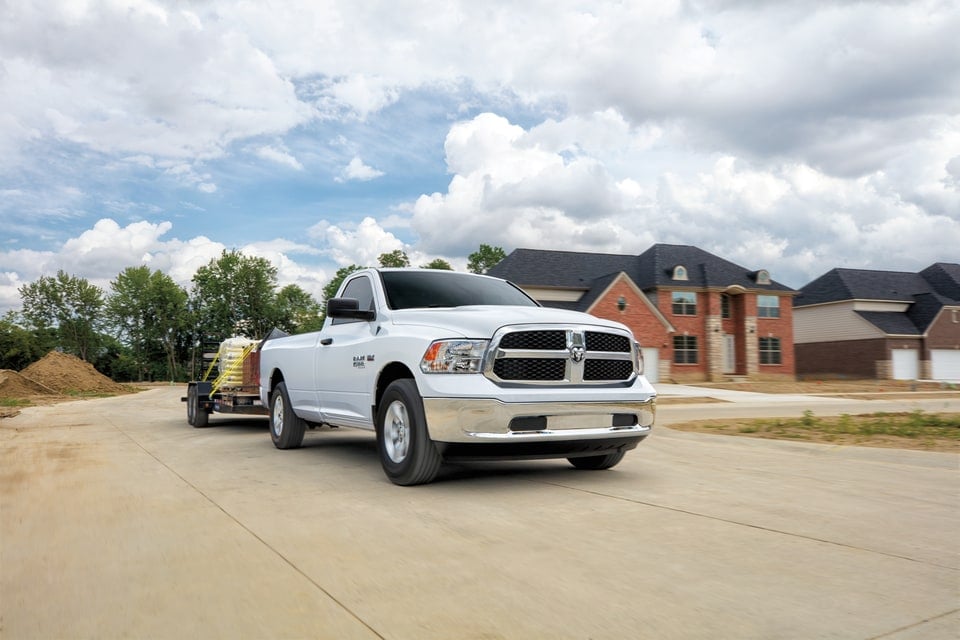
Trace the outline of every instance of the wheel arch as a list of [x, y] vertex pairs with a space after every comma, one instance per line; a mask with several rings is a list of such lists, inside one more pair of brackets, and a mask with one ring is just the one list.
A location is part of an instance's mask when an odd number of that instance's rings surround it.
[[375, 424], [377, 413], [384, 393], [388, 386], [396, 380], [406, 378], [415, 379], [413, 372], [404, 364], [400, 362], [392, 362], [383, 368], [378, 376], [374, 395], [373, 404], [371, 408], [371, 416]]

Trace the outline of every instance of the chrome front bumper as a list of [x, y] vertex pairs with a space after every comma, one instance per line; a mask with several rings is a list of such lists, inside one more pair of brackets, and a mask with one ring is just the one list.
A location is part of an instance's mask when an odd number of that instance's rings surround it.
[[[655, 418], [655, 397], [645, 401], [633, 402], [578, 401], [570, 402], [520, 402], [508, 403], [488, 398], [424, 398], [423, 403], [431, 440], [444, 443], [525, 443], [622, 438], [639, 440], [649, 434]], [[540, 424], [543, 428], [510, 430], [511, 421], [528, 419], [528, 424]], [[634, 416], [633, 425], [614, 426], [625, 422], [625, 416]]]

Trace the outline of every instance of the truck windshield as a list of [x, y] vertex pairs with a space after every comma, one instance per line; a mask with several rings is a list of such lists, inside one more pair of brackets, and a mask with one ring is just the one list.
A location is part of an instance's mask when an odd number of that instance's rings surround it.
[[423, 269], [424, 270], [388, 271], [379, 273], [383, 282], [388, 304], [391, 309], [399, 309], [466, 306], [471, 305], [494, 305], [537, 306], [539, 305], [514, 285], [501, 280], [447, 271]]

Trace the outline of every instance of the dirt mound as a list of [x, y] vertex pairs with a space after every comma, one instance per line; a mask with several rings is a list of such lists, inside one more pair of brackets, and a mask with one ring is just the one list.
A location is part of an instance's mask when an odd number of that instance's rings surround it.
[[97, 371], [92, 365], [72, 355], [52, 351], [20, 372], [21, 376], [61, 393], [70, 392], [78, 392], [82, 393], [93, 392], [113, 393], [126, 391], [126, 388]]
[[0, 370], [0, 397], [11, 398], [22, 398], [37, 395], [53, 395], [57, 393], [56, 391], [35, 381], [31, 380], [12, 370]]

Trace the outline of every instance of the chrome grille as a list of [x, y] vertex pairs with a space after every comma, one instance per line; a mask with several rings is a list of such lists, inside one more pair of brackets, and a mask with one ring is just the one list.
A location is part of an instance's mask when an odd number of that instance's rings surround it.
[[630, 384], [634, 379], [636, 354], [633, 340], [628, 333], [615, 330], [599, 331], [576, 325], [564, 326], [549, 325], [532, 328], [528, 326], [502, 329], [494, 335], [484, 367], [484, 374], [498, 384], [527, 385], [577, 385]]

